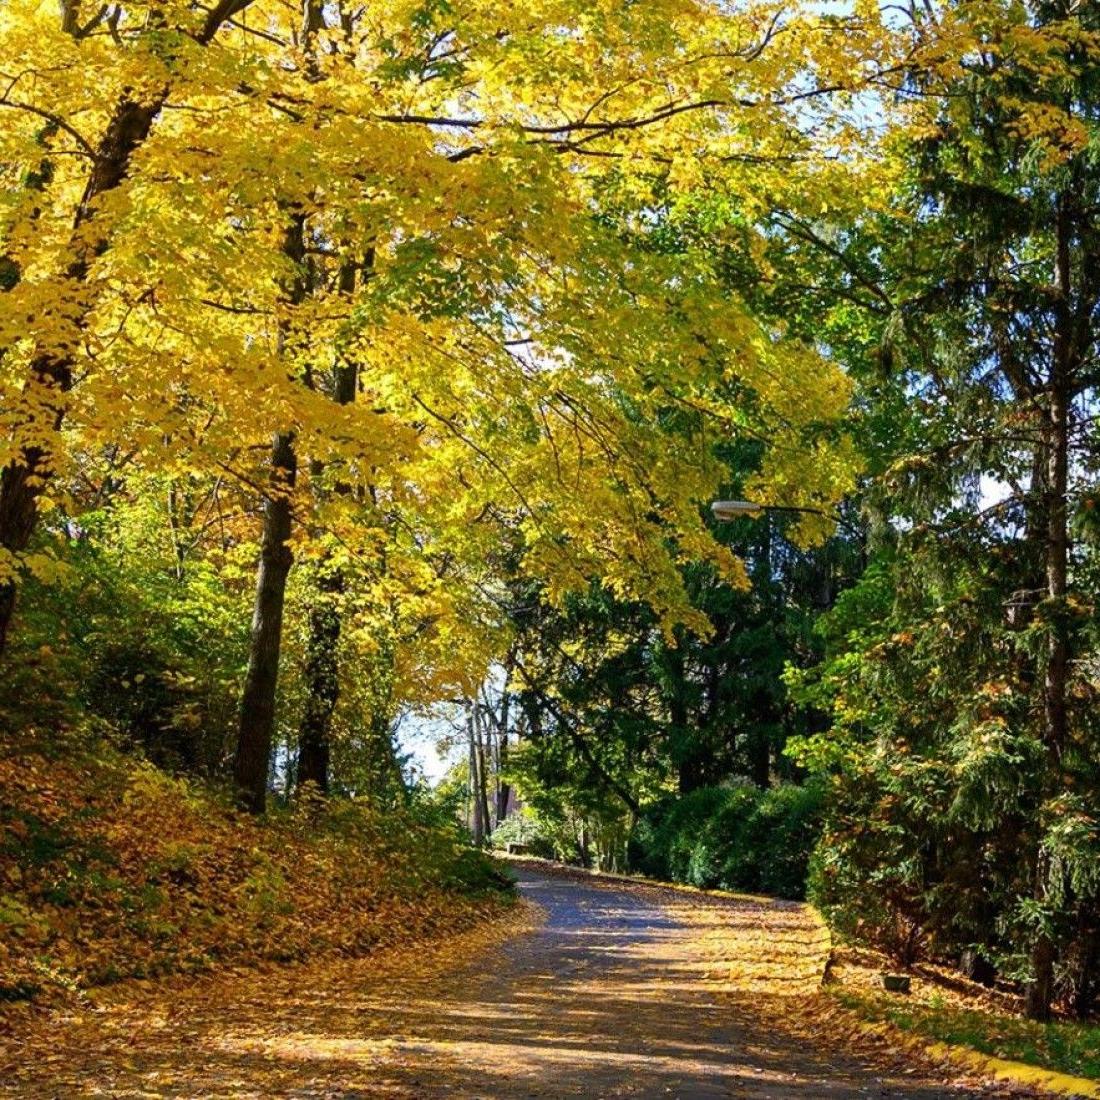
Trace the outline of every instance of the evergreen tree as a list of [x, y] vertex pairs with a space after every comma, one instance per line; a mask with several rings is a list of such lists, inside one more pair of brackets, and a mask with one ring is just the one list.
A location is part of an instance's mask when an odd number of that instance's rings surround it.
[[846, 289], [863, 297], [862, 325], [881, 339], [875, 370], [863, 368], [864, 441], [875, 475], [868, 500], [884, 521], [878, 565], [828, 626], [832, 653], [815, 698], [832, 703], [836, 723], [830, 739], [807, 746], [802, 758], [837, 767], [836, 811], [819, 860], [819, 894], [858, 929], [871, 927], [905, 959], [912, 958], [921, 940], [940, 952], [974, 946], [1028, 984], [1028, 1015], [1044, 1020], [1060, 987], [1082, 1009], [1093, 997], [1100, 879], [1097, 689], [1090, 658], [1097, 621], [1094, 552], [1088, 541], [1071, 539], [1072, 516], [1088, 531], [1097, 455], [1090, 428], [1096, 404], [1100, 242], [1094, 222], [1100, 196], [1093, 135], [1100, 109], [1096, 11], [1075, 4], [958, 5], [913, 19], [915, 55], [953, 37], [957, 63], [948, 67], [921, 65], [901, 91], [920, 99], [923, 122], [900, 152], [904, 172], [899, 217], [866, 218], [861, 231], [836, 233], [792, 218], [787, 239], [813, 248]]

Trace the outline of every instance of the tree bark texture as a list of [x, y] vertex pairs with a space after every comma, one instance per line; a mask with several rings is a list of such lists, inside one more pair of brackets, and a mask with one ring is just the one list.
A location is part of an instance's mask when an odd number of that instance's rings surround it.
[[266, 805], [267, 782], [274, 724], [275, 704], [286, 584], [293, 557], [289, 544], [292, 527], [292, 509], [289, 494], [296, 480], [296, 463], [292, 433], [279, 433], [274, 438], [271, 461], [273, 488], [264, 506], [260, 559], [257, 573], [248, 667], [241, 699], [238, 742], [233, 773], [240, 806], [254, 813], [262, 813]]

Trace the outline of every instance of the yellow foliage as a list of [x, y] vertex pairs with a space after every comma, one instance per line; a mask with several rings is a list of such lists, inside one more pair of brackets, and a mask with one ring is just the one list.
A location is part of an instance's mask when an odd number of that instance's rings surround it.
[[[657, 185], [714, 192], [749, 213], [784, 197], [830, 205], [862, 157], [843, 112], [808, 106], [829, 86], [842, 106], [869, 85], [868, 58], [886, 59], [891, 38], [868, 8], [837, 38], [819, 15], [760, 0], [733, 9], [701, 0], [665, 0], [643, 6], [546, 0], [507, 9], [484, 3], [452, 10], [395, 0], [357, 10], [318, 4], [307, 32], [295, 8], [270, 0], [194, 6], [181, 0], [93, 12], [82, 5], [17, 0], [0, 11], [0, 56], [6, 60], [0, 115], [0, 162], [8, 193], [0, 206], [0, 240], [9, 274], [0, 327], [0, 465], [37, 446], [48, 453], [44, 505], [63, 499], [72, 456], [121, 445], [148, 471], [231, 476], [260, 487], [265, 444], [274, 432], [292, 430], [304, 458], [294, 499], [304, 543], [321, 533], [371, 572], [384, 554], [387, 599], [453, 649], [477, 585], [505, 520], [522, 532], [523, 567], [557, 598], [600, 577], [613, 591], [652, 602], [667, 625], [689, 619], [675, 558], [711, 558], [737, 583], [741, 568], [707, 536], [700, 514], [722, 475], [711, 449], [723, 439], [757, 435], [770, 445], [755, 491], [784, 503], [827, 504], [852, 485], [854, 456], [819, 432], [843, 413], [850, 389], [835, 363], [755, 320], [704, 255], [664, 255], [643, 240]], [[346, 360], [358, 366], [359, 400], [340, 406], [327, 395], [324, 378]], [[289, 216], [305, 218], [307, 255], [297, 270], [281, 249]], [[633, 208], [622, 227], [594, 216], [610, 193]], [[66, 364], [62, 387], [42, 374], [42, 363]], [[300, 302], [284, 292], [295, 277], [310, 284]], [[320, 493], [325, 476], [355, 491]], [[5, 576], [22, 563], [5, 554]], [[840, 172], [833, 150], [848, 144]]]

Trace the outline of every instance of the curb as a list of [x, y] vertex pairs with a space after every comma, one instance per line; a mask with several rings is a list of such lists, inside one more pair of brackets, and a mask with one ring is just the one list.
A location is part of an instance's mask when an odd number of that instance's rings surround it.
[[[879, 1040], [885, 1039], [896, 1048], [907, 1050], [936, 1062], [948, 1064], [958, 1069], [985, 1079], [1040, 1090], [1046, 1094], [1100, 1100], [1100, 1081], [1079, 1077], [1032, 1064], [985, 1054], [970, 1047], [927, 1039], [901, 1028], [887, 1020], [873, 1023], [863, 1018], [857, 1010], [832, 999], [833, 1009], [849, 1017], [863, 1034]], [[827, 984], [829, 966], [827, 962], [823, 986]], [[833, 958], [830, 950], [829, 961]]]
[[1021, 1062], [984, 1054], [968, 1047], [923, 1039], [886, 1021], [875, 1024], [865, 1021], [852, 1010], [841, 1006], [841, 1011], [854, 1016], [859, 1030], [870, 1037], [888, 1041], [892, 1045], [983, 1079], [1039, 1090], [1046, 1095], [1080, 1098], [1100, 1098], [1100, 1082]]
[[999, 1081], [1037, 1088], [1054, 1094], [1075, 1097], [1100, 1098], [1100, 1082], [1038, 1067], [1030, 1064], [983, 1054], [972, 1049], [939, 1042], [921, 1044], [930, 1056], [961, 1065], [969, 1070]]

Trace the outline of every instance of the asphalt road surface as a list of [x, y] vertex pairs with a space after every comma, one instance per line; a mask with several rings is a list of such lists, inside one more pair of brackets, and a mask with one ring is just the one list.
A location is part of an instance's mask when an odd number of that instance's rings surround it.
[[525, 865], [519, 870], [521, 895], [538, 908], [529, 928], [514, 934], [461, 936], [443, 947], [416, 949], [389, 959], [339, 960], [141, 987], [131, 986], [97, 1007], [42, 1022], [0, 1047], [0, 1095], [27, 1097], [223, 1097], [246, 1098], [528, 1097], [777, 1098], [817, 1100], [864, 1097], [921, 1099], [1010, 1095], [978, 1084], [948, 1081], [934, 1067], [864, 1049], [814, 1023], [814, 998], [819, 976], [814, 940], [821, 933], [803, 906], [742, 899], [716, 900], [672, 890], [552, 873]]

